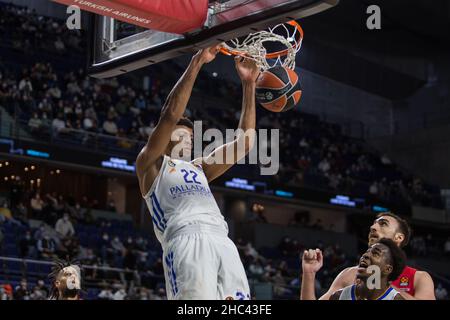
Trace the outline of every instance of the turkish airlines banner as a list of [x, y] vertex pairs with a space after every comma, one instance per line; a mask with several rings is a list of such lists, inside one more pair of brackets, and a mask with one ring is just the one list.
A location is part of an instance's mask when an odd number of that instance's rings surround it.
[[181, 34], [201, 28], [206, 20], [208, 8], [208, 0], [92, 0], [88, 1], [82, 0], [51, 0], [68, 6], [73, 5], [78, 6], [80, 9], [116, 19], [131, 24], [137, 25], [146, 28], [164, 32]]

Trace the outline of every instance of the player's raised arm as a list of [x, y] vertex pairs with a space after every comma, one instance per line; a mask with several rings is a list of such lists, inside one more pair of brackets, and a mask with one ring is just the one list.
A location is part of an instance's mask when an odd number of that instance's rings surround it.
[[215, 149], [212, 153], [202, 160], [203, 168], [208, 181], [212, 181], [223, 174], [241, 159], [246, 156], [253, 146], [255, 138], [255, 128], [256, 120], [255, 99], [256, 81], [260, 73], [260, 69], [253, 60], [237, 56], [235, 59], [236, 68], [239, 76], [242, 82], [243, 92], [242, 109], [237, 134], [234, 140], [223, 145]]
[[302, 300], [316, 300], [315, 291], [315, 281], [316, 273], [320, 270], [323, 265], [323, 258], [321, 250], [317, 249], [315, 250], [309, 249], [311, 250], [305, 250], [302, 257], [302, 276], [300, 298]]
[[172, 133], [177, 123], [182, 117], [186, 109], [196, 79], [203, 64], [208, 63], [214, 59], [219, 49], [219, 45], [201, 50], [193, 56], [188, 67], [174, 87], [167, 98], [165, 103], [162, 109], [159, 121], [144, 147], [138, 155], [136, 163], [136, 169], [140, 185], [141, 191], [144, 195], [151, 185], [157, 173], [153, 172], [149, 172], [149, 168], [157, 162], [162, 157], [168, 146], [171, 138]]

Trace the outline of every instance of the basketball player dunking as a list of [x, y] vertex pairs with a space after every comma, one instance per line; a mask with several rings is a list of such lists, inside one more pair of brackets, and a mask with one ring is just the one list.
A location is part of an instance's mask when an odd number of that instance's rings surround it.
[[[136, 168], [141, 192], [151, 213], [155, 233], [162, 246], [168, 299], [250, 299], [250, 294], [246, 274], [235, 245], [228, 237], [228, 227], [209, 188], [209, 182], [220, 176], [248, 153], [254, 142], [254, 130], [251, 130], [252, 135], [241, 134], [233, 141], [219, 147], [206, 158], [196, 159], [190, 162], [183, 160], [190, 156], [192, 147], [193, 124], [183, 116], [195, 81], [202, 65], [211, 62], [217, 55], [219, 46], [201, 50], [193, 56], [187, 69], [169, 95], [161, 112], [159, 121], [147, 143], [137, 157]], [[255, 94], [256, 80], [260, 71], [253, 61], [241, 58], [235, 58], [236, 68], [243, 85], [243, 100], [239, 128], [246, 132], [255, 128]], [[220, 156], [221, 161], [233, 155], [231, 163], [209, 161]], [[173, 150], [180, 150], [175, 156]], [[246, 148], [237, 148], [243, 144]]]
[[[427, 272], [417, 270], [406, 265], [400, 276], [390, 284], [397, 289], [405, 300], [435, 300], [434, 285], [432, 278]], [[400, 217], [390, 212], [386, 212], [378, 215], [370, 229], [368, 237], [368, 245], [371, 246], [377, 242], [382, 238], [387, 238], [393, 240], [399, 247], [403, 247], [407, 245], [410, 237], [411, 231], [410, 227], [406, 221]], [[306, 250], [303, 254], [302, 265], [303, 273], [303, 277], [301, 289], [301, 300], [316, 300], [314, 284], [316, 273], [320, 270], [323, 264], [323, 259], [321, 251], [317, 249], [315, 250]], [[348, 286], [354, 284], [358, 270], [358, 265], [344, 269], [336, 278], [329, 289], [320, 299], [323, 300], [328, 300], [333, 292]]]
[[[394, 241], [390, 239], [383, 238], [376, 243], [369, 247], [365, 254], [362, 255], [358, 267], [358, 271], [356, 275], [357, 283], [346, 287], [335, 292], [331, 295], [330, 300], [405, 300], [398, 291], [391, 286], [389, 282], [398, 278], [405, 266], [406, 261], [406, 257], [402, 250], [398, 247]], [[366, 269], [371, 266], [377, 266], [380, 271], [380, 277], [379, 288], [370, 288], [368, 282], [371, 275]]]

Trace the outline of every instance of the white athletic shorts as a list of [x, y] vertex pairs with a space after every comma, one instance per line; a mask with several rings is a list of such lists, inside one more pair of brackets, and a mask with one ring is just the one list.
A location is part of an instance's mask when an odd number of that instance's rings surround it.
[[167, 296], [169, 300], [246, 300], [250, 299], [250, 292], [247, 277], [236, 246], [226, 234], [202, 230], [197, 232], [185, 232], [172, 238], [164, 247], [163, 256]]

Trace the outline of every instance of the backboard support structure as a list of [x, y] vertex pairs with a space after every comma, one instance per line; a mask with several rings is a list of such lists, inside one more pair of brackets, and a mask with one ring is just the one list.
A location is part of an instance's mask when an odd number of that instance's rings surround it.
[[339, 0], [216, 0], [210, 2], [207, 21], [201, 29], [183, 35], [167, 33], [145, 29], [123, 23], [105, 16], [93, 15], [91, 22], [93, 31], [89, 57], [89, 75], [98, 78], [106, 78], [116, 76], [153, 64], [177, 57], [188, 53], [192, 53], [200, 49], [265, 29], [271, 26], [291, 20], [298, 20], [318, 13], [333, 7], [338, 4]]

